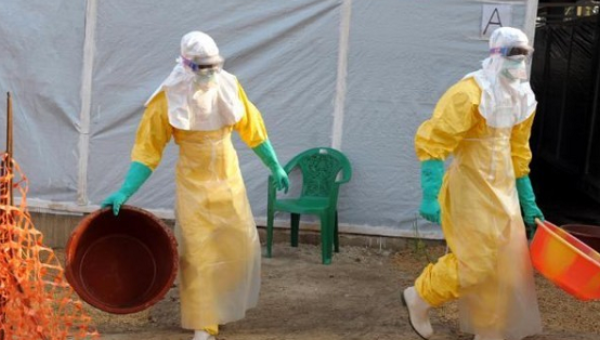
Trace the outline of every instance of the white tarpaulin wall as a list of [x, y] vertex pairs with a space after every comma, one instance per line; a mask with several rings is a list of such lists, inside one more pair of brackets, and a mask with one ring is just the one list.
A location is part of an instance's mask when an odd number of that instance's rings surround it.
[[[341, 230], [378, 235], [411, 235], [420, 199], [419, 165], [414, 153], [413, 136], [419, 124], [430, 116], [436, 102], [446, 88], [477, 67], [486, 54], [487, 41], [481, 38], [482, 7], [495, 3], [510, 4], [512, 25], [532, 33], [537, 1], [511, 1], [493, 2], [454, 0], [416, 1], [372, 0], [331, 0], [185, 1], [54, 0], [33, 0], [4, 3], [0, 9], [0, 90], [12, 92], [15, 104], [15, 156], [30, 180], [30, 206], [58, 212], [80, 212], [94, 210], [105, 197], [120, 186], [128, 168], [135, 130], [143, 112], [143, 103], [169, 73], [176, 60], [181, 36], [192, 30], [202, 30], [213, 36], [226, 59], [225, 69], [237, 75], [250, 98], [262, 112], [273, 144], [283, 165], [300, 151], [319, 146], [334, 146], [349, 156], [355, 174], [350, 183], [342, 187], [339, 207]], [[166, 150], [161, 164], [148, 182], [128, 203], [150, 209], [164, 216], [171, 216], [174, 203], [174, 165], [178, 151], [172, 143]], [[237, 139], [236, 145], [254, 214], [261, 225], [266, 214], [266, 181], [268, 173], [258, 158]], [[420, 224], [421, 233], [439, 238], [439, 228]], [[4, 94], [0, 103], [6, 106]]]

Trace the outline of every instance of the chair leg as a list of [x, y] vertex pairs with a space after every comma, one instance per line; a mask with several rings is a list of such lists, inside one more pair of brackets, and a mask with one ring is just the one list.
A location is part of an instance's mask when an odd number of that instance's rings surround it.
[[329, 215], [327, 228], [329, 237], [328, 242], [327, 253], [327, 257], [331, 260], [333, 256], [334, 244], [334, 231], [335, 215], [333, 214], [327, 214]]
[[298, 247], [298, 243], [299, 229], [300, 214], [291, 213], [291, 246], [294, 247]]
[[273, 234], [274, 214], [274, 210], [272, 209], [268, 209], [267, 224], [267, 257], [270, 258], [272, 257], [272, 252]]
[[338, 218], [338, 213], [336, 209], [335, 216], [333, 241], [334, 243], [334, 249], [336, 253], [339, 253], [339, 237]]
[[330, 215], [324, 212], [321, 216], [321, 237], [322, 259], [322, 263], [326, 265], [331, 264], [332, 258], [332, 239], [331, 241], [332, 235], [332, 221]]

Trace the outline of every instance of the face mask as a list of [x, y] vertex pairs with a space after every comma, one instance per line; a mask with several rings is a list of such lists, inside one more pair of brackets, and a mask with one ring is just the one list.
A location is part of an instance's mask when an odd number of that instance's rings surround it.
[[198, 85], [207, 85], [211, 83], [214, 83], [216, 79], [216, 72], [214, 71], [210, 71], [208, 72], [196, 72], [194, 78], [194, 82]]
[[193, 83], [197, 91], [198, 90], [202, 90], [206, 91], [209, 89], [214, 88], [217, 84], [217, 74], [220, 72], [217, 70], [202, 70], [200, 71], [194, 72]]
[[510, 80], [527, 80], [527, 73], [526, 66], [524, 60], [514, 60], [506, 59], [503, 64], [501, 74], [505, 77]]

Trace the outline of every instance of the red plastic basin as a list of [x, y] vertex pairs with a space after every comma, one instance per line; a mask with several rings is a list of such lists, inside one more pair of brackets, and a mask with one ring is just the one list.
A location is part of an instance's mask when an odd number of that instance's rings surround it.
[[530, 251], [533, 265], [539, 272], [566, 292], [581, 300], [595, 300], [600, 299], [600, 254], [590, 247], [566, 231], [547, 221], [539, 223], [537, 230], [530, 247]]
[[598, 252], [600, 252], [600, 227], [592, 225], [571, 224], [560, 226], [562, 228]]
[[147, 211], [129, 206], [122, 206], [119, 215], [115, 217], [109, 208], [99, 210], [85, 217], [71, 234], [66, 249], [66, 268], [65, 273], [68, 281], [83, 300], [101, 310], [115, 314], [127, 314], [144, 310], [163, 298], [172, 285], [177, 273], [178, 265], [177, 244], [171, 230], [159, 219]]

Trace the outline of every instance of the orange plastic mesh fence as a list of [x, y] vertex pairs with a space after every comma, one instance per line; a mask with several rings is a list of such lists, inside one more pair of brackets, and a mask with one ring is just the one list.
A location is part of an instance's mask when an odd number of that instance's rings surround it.
[[[62, 268], [52, 249], [43, 246], [43, 235], [34, 227], [26, 206], [27, 182], [17, 163], [6, 154], [1, 157], [2, 171], [0, 178], [0, 340], [34, 340], [97, 339], [99, 335], [91, 325], [91, 318], [84, 312], [82, 303], [67, 282]], [[10, 185], [21, 198], [19, 205], [10, 204]]]

